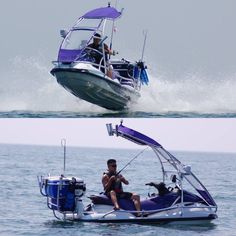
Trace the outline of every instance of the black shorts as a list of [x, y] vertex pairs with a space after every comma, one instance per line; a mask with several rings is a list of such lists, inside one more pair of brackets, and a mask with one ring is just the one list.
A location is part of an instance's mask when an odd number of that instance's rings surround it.
[[[123, 198], [121, 199], [131, 199], [131, 198], [133, 194], [129, 192], [123, 192], [119, 193], [116, 193], [117, 198], [119, 199]], [[105, 194], [108, 195], [106, 196], [110, 197], [110, 192]]]

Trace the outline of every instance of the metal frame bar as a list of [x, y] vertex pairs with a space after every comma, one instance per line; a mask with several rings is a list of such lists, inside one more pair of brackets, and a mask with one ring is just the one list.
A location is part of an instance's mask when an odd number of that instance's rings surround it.
[[[184, 173], [181, 172], [178, 166], [179, 165], [183, 166], [183, 164], [176, 158], [170, 153], [162, 147], [161, 148], [170, 158], [171, 159], [167, 159], [160, 151], [159, 148], [154, 147], [153, 149], [157, 156], [160, 162], [162, 167], [163, 179], [164, 180], [165, 173], [167, 173], [167, 171], [165, 171], [163, 172], [164, 167], [163, 162], [160, 158], [159, 155], [163, 158], [176, 169], [176, 172], [180, 178], [179, 180], [181, 193], [181, 202], [182, 206], [184, 204], [183, 199], [183, 183], [182, 179], [185, 179], [194, 189], [197, 192], [196, 188], [192, 182], [187, 178], [186, 178]], [[190, 174], [202, 188], [211, 198], [214, 204], [215, 202], [208, 191], [205, 187], [195, 175], [190, 171]], [[211, 206], [206, 200], [205, 198], [198, 193], [197, 193], [205, 203], [209, 206]], [[215, 203], [216, 207], [218, 206]], [[170, 172], [169, 170], [168, 172]]]
[[[179, 205], [181, 206], [176, 205], [178, 206], [173, 206], [166, 208], [159, 209], [155, 210], [143, 211], [132, 211], [124, 210], [120, 210], [117, 212], [128, 213], [134, 214], [137, 213], [142, 213], [140, 214], [145, 215], [149, 213], [152, 214], [159, 213], [159, 212], [171, 210], [181, 208], [183, 212], [183, 209], [193, 208], [196, 209], [202, 209], [206, 208], [210, 210], [215, 208], [217, 207], [209, 206], [186, 206], [182, 205], [184, 206]], [[105, 218], [106, 216], [111, 214], [118, 211], [113, 210], [111, 211], [110, 211], [104, 214], [101, 218]]]

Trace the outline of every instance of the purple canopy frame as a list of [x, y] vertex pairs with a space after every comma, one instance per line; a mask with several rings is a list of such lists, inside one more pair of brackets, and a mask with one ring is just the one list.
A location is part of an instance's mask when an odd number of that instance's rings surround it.
[[[121, 124], [115, 126], [115, 130], [112, 129], [112, 124], [107, 124], [107, 127], [109, 135], [111, 136], [115, 134], [135, 143], [141, 145], [146, 145], [151, 147], [156, 154], [160, 153], [161, 152], [157, 150], [161, 150], [164, 151], [165, 155], [162, 155], [168, 162], [171, 161], [170, 163], [177, 169], [179, 165], [180, 166], [183, 167], [182, 163], [175, 157], [162, 147], [159, 143], [147, 136], [134, 130], [127, 127], [123, 126], [122, 121]], [[200, 189], [191, 184], [188, 178], [183, 175], [183, 179], [184, 177], [195, 189], [205, 201], [207, 203], [212, 206], [218, 207], [208, 191], [205, 187], [195, 175], [190, 171], [189, 170], [190, 177], [191, 175], [202, 189]], [[161, 162], [160, 157], [158, 157], [160, 161], [162, 166], [162, 171], [164, 171], [162, 162]]]
[[[104, 7], [95, 9], [88, 12], [78, 19], [78, 20], [75, 25], [69, 32], [70, 33], [75, 27], [77, 25], [84, 19], [95, 19], [100, 20], [100, 22], [97, 27], [97, 28], [94, 29], [94, 33], [95, 35], [96, 31], [101, 25], [105, 20], [113, 20], [113, 21], [120, 17], [122, 14], [122, 12], [118, 12], [115, 8], [108, 6], [109, 7]], [[58, 57], [57, 61], [65, 63], [70, 63], [76, 60], [82, 51], [83, 50], [78, 50], [62, 49], [62, 47], [64, 40], [63, 41], [60, 46], [59, 52], [58, 53]], [[89, 42], [92, 38], [92, 37], [87, 41]]]
[[122, 125], [116, 126], [116, 132], [120, 134], [119, 135], [123, 137], [140, 145], [146, 145], [158, 147], [162, 147], [159, 143], [147, 136], [139, 132], [126, 127], [121, 124]]

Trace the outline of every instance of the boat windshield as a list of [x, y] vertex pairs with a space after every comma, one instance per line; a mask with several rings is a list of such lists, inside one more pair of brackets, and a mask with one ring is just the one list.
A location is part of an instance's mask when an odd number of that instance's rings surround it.
[[74, 26], [73, 28], [75, 29], [79, 27], [82, 28], [93, 28], [95, 29], [100, 25], [101, 21], [102, 20], [94, 19], [82, 19], [82, 20], [77, 22]]
[[92, 29], [74, 29], [69, 33], [63, 42], [61, 49], [72, 50], [79, 50], [83, 49], [87, 45], [89, 41], [92, 37], [94, 33], [94, 30]]

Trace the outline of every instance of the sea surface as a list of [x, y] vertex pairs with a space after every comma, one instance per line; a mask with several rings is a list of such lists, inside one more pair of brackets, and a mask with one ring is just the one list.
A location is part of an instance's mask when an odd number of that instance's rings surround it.
[[92, 111], [84, 112], [62, 111], [4, 111], [0, 113], [0, 118], [116, 118], [114, 117], [121, 118], [119, 117], [126, 118], [236, 118], [236, 113], [210, 113], [188, 112], [159, 112], [161, 113], [153, 112], [137, 112], [139, 111], [133, 112], [132, 111], [114, 112], [109, 111], [103, 112], [90, 112]]
[[[235, 235], [236, 229], [235, 222], [236, 214], [235, 207], [236, 199], [235, 195], [236, 169], [236, 154], [223, 153], [171, 152], [182, 162], [192, 166], [192, 170], [207, 188], [212, 195], [218, 205], [218, 218], [211, 223], [196, 225], [148, 225], [126, 224], [71, 223], [67, 223], [55, 219], [52, 213], [46, 206], [46, 199], [40, 195], [37, 180], [37, 175], [49, 174], [53, 175], [61, 174], [63, 169], [63, 151], [61, 147], [53, 146], [36, 146], [0, 144], [0, 179], [1, 183], [0, 206], [0, 235], [35, 235], [39, 236], [48, 235], [84, 235], [82, 236], [99, 235], [107, 236], [114, 235], [169, 235], [192, 235], [190, 236], [211, 235], [217, 236], [224, 235]], [[67, 147], [66, 175], [76, 176], [84, 179], [87, 185], [87, 196], [98, 193], [102, 190], [101, 179], [102, 174], [106, 167], [106, 160], [112, 157], [118, 159], [118, 169], [120, 169], [138, 153], [138, 150], [118, 149], [109, 149], [89, 148]], [[123, 171], [123, 175], [130, 181], [130, 185], [124, 188], [129, 191], [134, 191], [140, 194], [142, 198], [146, 198], [148, 193], [153, 191], [144, 184], [151, 181], [161, 181], [159, 161], [154, 156], [151, 151], [146, 151]], [[85, 204], [89, 200], [85, 198]]]

